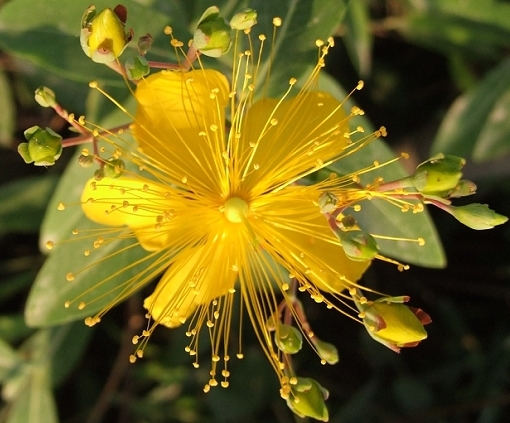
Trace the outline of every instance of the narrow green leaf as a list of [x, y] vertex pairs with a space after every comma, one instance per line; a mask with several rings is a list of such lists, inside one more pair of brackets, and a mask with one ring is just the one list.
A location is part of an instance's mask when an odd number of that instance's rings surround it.
[[0, 145], [9, 146], [13, 135], [15, 124], [15, 107], [10, 84], [5, 73], [0, 68]]
[[[496, 101], [485, 123], [482, 127], [478, 138], [474, 147], [473, 156], [473, 160], [478, 161], [485, 161], [501, 157], [510, 151], [510, 86]], [[506, 77], [510, 80], [510, 77]]]
[[58, 418], [55, 400], [51, 390], [51, 386], [47, 369], [41, 366], [36, 366], [32, 371], [28, 384], [24, 388], [19, 391], [19, 395], [13, 403], [9, 415], [7, 419], [7, 423], [58, 423]]
[[365, 0], [360, 0], [356, 1], [351, 1], [348, 6], [345, 21], [346, 32], [342, 39], [344, 42], [352, 62], [357, 71], [360, 76], [365, 76], [369, 74], [371, 67], [371, 51], [373, 40], [370, 24], [368, 5]]
[[[508, 92], [510, 92], [510, 59], [507, 59], [490, 72], [478, 86], [478, 87], [470, 92], [459, 97], [453, 104], [444, 119], [431, 148], [431, 155], [440, 152], [447, 154], [454, 154], [464, 157], [472, 157], [480, 160], [488, 156], [487, 145], [494, 143], [500, 146], [506, 142], [500, 140], [507, 127], [502, 121], [508, 112]], [[492, 139], [490, 135], [493, 129], [499, 140]], [[493, 122], [500, 122], [500, 127], [492, 129]], [[478, 140], [483, 135], [481, 146], [477, 147]]]

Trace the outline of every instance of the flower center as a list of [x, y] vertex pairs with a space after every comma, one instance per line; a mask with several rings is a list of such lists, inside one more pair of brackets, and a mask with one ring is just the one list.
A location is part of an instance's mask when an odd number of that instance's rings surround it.
[[240, 223], [244, 221], [247, 216], [249, 211], [249, 207], [247, 203], [242, 199], [238, 197], [231, 197], [225, 202], [224, 207], [224, 214], [227, 220], [232, 223]]

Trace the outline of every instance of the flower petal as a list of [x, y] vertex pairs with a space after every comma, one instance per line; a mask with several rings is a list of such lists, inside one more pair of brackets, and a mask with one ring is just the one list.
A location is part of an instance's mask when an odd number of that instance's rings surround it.
[[205, 246], [193, 247], [180, 253], [176, 260], [163, 276], [153, 293], [145, 299], [144, 306], [158, 324], [163, 324], [170, 328], [180, 326], [187, 318], [193, 314], [199, 305], [207, 305], [213, 300], [226, 294], [233, 288], [237, 278], [237, 273], [230, 270], [225, 250], [229, 248], [223, 241], [216, 244], [214, 241]]
[[247, 186], [258, 187], [263, 193], [272, 186], [294, 180], [300, 175], [338, 156], [349, 142], [343, 135], [349, 131], [345, 113], [339, 102], [326, 92], [301, 92], [296, 98], [280, 102], [273, 99], [263, 99], [257, 102], [248, 110], [245, 122], [243, 123], [241, 140], [242, 150], [253, 155], [248, 165], [257, 168], [256, 172], [249, 172], [246, 178]]
[[155, 251], [167, 247], [170, 241], [170, 232], [173, 238], [177, 238], [178, 226], [171, 221], [165, 223], [164, 230], [161, 230], [161, 216], [164, 216], [165, 211], [171, 210], [179, 205], [178, 201], [168, 198], [168, 188], [156, 183], [132, 178], [104, 178], [100, 181], [89, 180], [85, 186], [81, 197], [83, 213], [91, 220], [104, 225], [116, 227], [127, 225], [135, 234], [143, 248], [149, 251]]
[[226, 78], [215, 70], [198, 70], [185, 73], [165, 71], [153, 74], [139, 83], [136, 92], [138, 106], [133, 132], [142, 152], [157, 165], [170, 174], [180, 174], [177, 183], [184, 177], [191, 183], [212, 187], [217, 186], [218, 172], [217, 163], [222, 161], [221, 156], [224, 149], [224, 110], [228, 101], [229, 87]]

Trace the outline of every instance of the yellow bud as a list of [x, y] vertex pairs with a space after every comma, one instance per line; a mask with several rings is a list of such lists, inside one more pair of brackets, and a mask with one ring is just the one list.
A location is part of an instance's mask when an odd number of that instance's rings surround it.
[[83, 50], [94, 62], [101, 63], [107, 63], [116, 60], [122, 53], [133, 36], [132, 29], [126, 34], [124, 26], [127, 13], [126, 8], [120, 5], [113, 10], [108, 8], [96, 14], [94, 6], [90, 6], [86, 11], [82, 19], [82, 28], [80, 36], [80, 42]]

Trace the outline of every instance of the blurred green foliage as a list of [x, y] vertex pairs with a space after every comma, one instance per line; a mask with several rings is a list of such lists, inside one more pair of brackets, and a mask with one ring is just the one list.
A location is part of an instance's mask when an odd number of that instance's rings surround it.
[[[69, 166], [32, 170], [11, 152], [22, 139], [23, 130], [36, 123], [67, 134], [65, 125], [26, 98], [40, 84], [53, 88], [61, 105], [108, 127], [123, 123], [123, 116], [86, 84], [96, 78], [122, 103], [130, 102], [124, 82], [106, 67], [91, 62], [80, 50], [78, 35], [81, 15], [90, 1], [14, 0], [0, 3], [0, 143], [2, 150], [0, 199], [0, 381], [3, 390], [0, 423], [199, 422], [298, 422], [278, 396], [276, 380], [248, 327], [244, 332], [245, 360], [232, 363], [230, 385], [228, 390], [215, 389], [205, 396], [201, 390], [208, 371], [191, 367], [185, 348], [184, 330], [158, 331], [145, 352], [146, 358], [131, 366], [126, 358], [132, 353], [131, 339], [144, 324], [139, 294], [108, 314], [99, 326], [91, 330], [75, 320], [84, 316], [57, 306], [72, 294], [64, 279], [68, 264], [84, 262], [80, 248], [61, 250], [46, 260], [38, 249], [38, 233], [42, 225], [41, 243], [51, 234], [67, 239], [74, 227], [88, 224], [75, 207], [64, 218], [54, 210], [64, 195], [78, 197], [87, 175], [68, 154]], [[280, 2], [231, 0], [125, 0], [129, 24], [138, 36], [149, 32], [156, 38], [150, 53], [156, 60], [168, 60], [172, 57], [163, 28], [170, 24], [181, 39], [190, 39], [193, 25], [208, 5], [217, 4], [226, 17], [248, 5], [259, 12], [257, 31], [269, 33], [272, 16], [281, 16], [285, 22], [275, 49], [272, 94], [287, 86], [288, 77], [304, 75], [316, 53], [314, 40], [335, 34], [338, 44], [327, 59], [330, 76], [321, 80], [322, 87], [340, 98], [363, 77], [367, 88], [354, 98], [367, 112], [361, 124], [370, 129], [372, 122], [389, 126], [389, 146], [398, 154], [402, 148], [414, 154], [417, 163], [437, 151], [467, 157], [466, 176], [480, 184], [477, 201], [488, 202], [500, 213], [510, 215], [510, 2], [501, 0], [285, 0]], [[402, 275], [391, 265], [376, 263], [363, 279], [374, 290], [396, 294], [411, 294], [412, 305], [424, 308], [433, 318], [428, 339], [417, 348], [398, 355], [371, 341], [361, 326], [304, 299], [312, 325], [321, 337], [338, 346], [341, 362], [325, 370], [310, 350], [297, 359], [296, 366], [328, 388], [331, 423], [393, 422], [503, 423], [510, 420], [510, 230], [505, 226], [486, 233], [473, 233], [447, 216], [434, 215], [450, 264], [446, 270], [413, 268]], [[433, 268], [445, 265], [444, 254], [433, 225], [425, 215], [415, 220], [386, 211], [386, 205], [372, 204], [360, 220], [370, 232], [426, 236], [433, 241], [420, 251], [405, 245], [382, 244], [383, 252], [404, 261]], [[387, 145], [378, 142], [334, 168], [341, 173], [393, 155]], [[93, 285], [101, 269], [94, 268], [81, 278], [80, 290]], [[386, 169], [390, 178], [405, 174], [399, 166]], [[39, 271], [25, 311], [29, 328], [24, 321], [25, 300]], [[116, 5], [103, 0], [94, 2], [99, 9]], [[231, 64], [225, 58], [213, 65], [225, 69]]]

